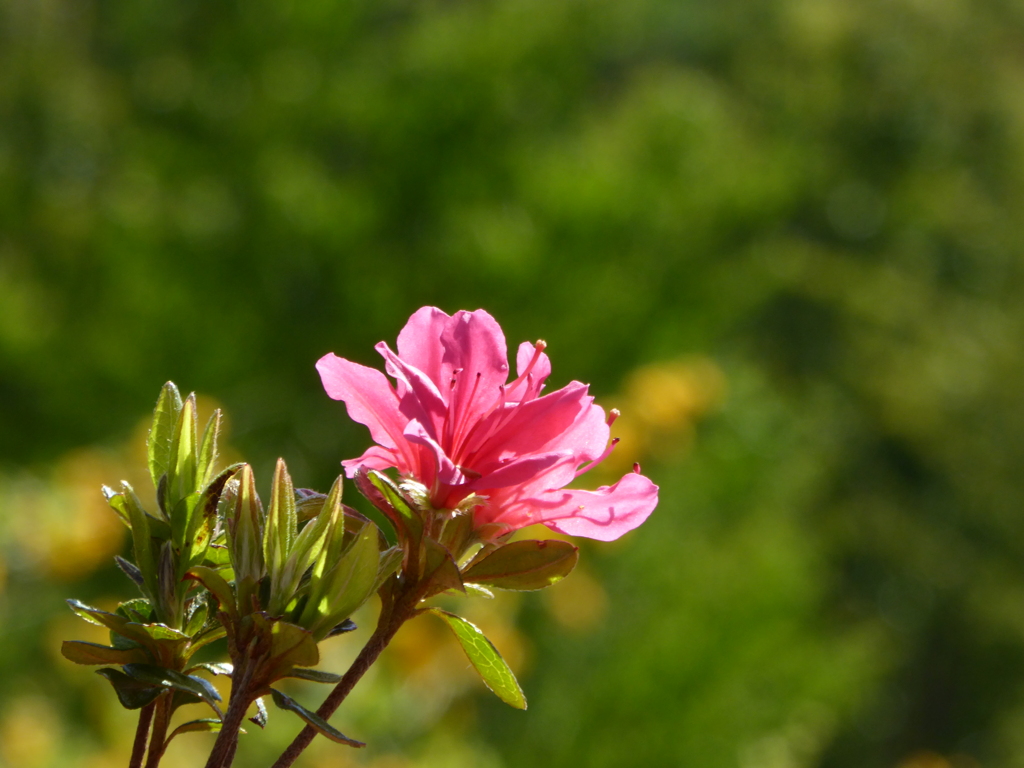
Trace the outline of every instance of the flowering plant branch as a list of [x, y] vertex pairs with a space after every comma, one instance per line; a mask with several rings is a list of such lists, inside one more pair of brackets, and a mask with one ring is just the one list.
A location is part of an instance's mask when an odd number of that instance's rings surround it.
[[[170, 740], [193, 730], [219, 733], [205, 768], [230, 767], [241, 728], [252, 706], [250, 721], [263, 728], [267, 720], [265, 697], [302, 718], [306, 727], [273, 766], [289, 767], [318, 733], [347, 746], [364, 747], [326, 722], [407, 620], [429, 612], [446, 622], [485, 684], [506, 703], [525, 710], [525, 695], [499, 652], [473, 624], [428, 602], [439, 594], [492, 595], [492, 590], [536, 590], [552, 585], [570, 573], [578, 560], [578, 548], [562, 540], [509, 541], [515, 531], [538, 522], [562, 533], [609, 541], [640, 525], [656, 506], [658, 488], [635, 468], [614, 485], [593, 491], [565, 489], [567, 484], [602, 461], [616, 444], [609, 440], [612, 421], [577, 381], [549, 395], [541, 395], [551, 369], [543, 341], [519, 346], [516, 378], [510, 382], [504, 336], [492, 317], [481, 310], [449, 315], [429, 306], [415, 313], [398, 337], [397, 353], [378, 344], [393, 385], [380, 372], [328, 354], [316, 364], [329, 396], [346, 402], [350, 417], [368, 427], [376, 444], [358, 458], [341, 462], [357, 489], [390, 522], [393, 547], [372, 522], [342, 502], [341, 476], [326, 495], [294, 488], [284, 461], [279, 459], [266, 508], [258, 496], [252, 469], [243, 463], [214, 471], [221, 415], [215, 412], [201, 437], [197, 429], [193, 394], [183, 401], [172, 383], [163, 387], [147, 446], [158, 509], [147, 512], [127, 482], [117, 491], [104, 488], [108, 501], [131, 531], [134, 560], [117, 558], [119, 566], [143, 593], [109, 613], [69, 600], [76, 614], [111, 631], [111, 646], [67, 640], [61, 650], [74, 663], [100, 665], [122, 705], [141, 714], [128, 768], [157, 768]], [[376, 591], [382, 606], [374, 633], [343, 677], [317, 669], [320, 642], [355, 628], [349, 616]], [[272, 686], [288, 676], [336, 685], [321, 707], [314, 713]], [[216, 716], [169, 726], [177, 708], [190, 703], [206, 703]], [[228, 663], [193, 663], [195, 651], [226, 637]], [[218, 691], [203, 674], [230, 676], [232, 689], [225, 711]]]

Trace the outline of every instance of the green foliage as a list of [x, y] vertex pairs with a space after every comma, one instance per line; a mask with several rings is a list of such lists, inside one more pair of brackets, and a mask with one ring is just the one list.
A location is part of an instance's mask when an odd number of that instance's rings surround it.
[[[325, 637], [336, 625], [349, 616], [373, 594], [382, 565], [378, 530], [370, 523], [364, 523], [361, 529], [354, 537], [351, 545], [342, 550], [344, 514], [338, 513], [327, 537], [327, 543], [312, 569], [309, 587], [309, 597], [302, 615], [302, 624], [310, 628], [318, 639]], [[384, 566], [389, 567], [391, 561], [385, 561]]]
[[188, 694], [203, 700], [217, 712], [219, 717], [221, 713], [217, 705], [221, 700], [221, 696], [209, 682], [197, 676], [183, 674], [173, 670], [149, 664], [132, 663], [123, 666], [124, 673], [134, 680], [138, 682]]
[[306, 567], [285, 569], [286, 561], [291, 554], [296, 532], [297, 521], [294, 488], [283, 459], [279, 459], [271, 488], [271, 497], [262, 544], [264, 561], [271, 579], [270, 613], [280, 615], [285, 600], [290, 599]]
[[[545, 337], [554, 366], [550, 388], [572, 379], [593, 383], [599, 403], [623, 409], [620, 472], [637, 459], [663, 488], [661, 508], [622, 544], [584, 549], [583, 571], [521, 604], [516, 622], [530, 645], [530, 716], [477, 702], [475, 740], [447, 734], [463, 748], [489, 749], [506, 768], [629, 765], [896, 765], [927, 749], [955, 765], [1013, 766], [1024, 751], [1022, 625], [1024, 366], [1020, 352], [1024, 176], [1018, 57], [1024, 24], [1014, 3], [635, 0], [384, 3], [109, 4], [0, 2], [0, 367], [4, 590], [3, 711], [18, 712], [27, 687], [76, 697], [65, 733], [106, 738], [87, 713], [95, 694], [85, 685], [68, 693], [63, 669], [38, 645], [50, 630], [43, 594], [125, 597], [126, 581], [110, 567], [67, 585], [20, 530], [28, 525], [70, 561], [82, 555], [42, 522], [47, 505], [14, 491], [23, 471], [43, 479], [69, 449], [125, 440], [167, 377], [188, 382], [235, 413], [231, 442], [265, 478], [283, 453], [298, 483], [324, 489], [369, 440], [320, 389], [311, 363], [328, 350], [376, 366], [372, 348], [422, 304], [490, 310], [516, 341]], [[671, 400], [663, 391], [632, 398], [631, 370], [693, 354], [713, 357], [728, 384], [724, 408], [704, 423], [645, 416], [630, 448], [626, 420]], [[368, 741], [386, 730], [405, 761], [442, 763], [422, 734], [449, 724], [394, 716], [406, 701], [382, 685], [359, 716]], [[60, 497], [62, 535], [86, 510]], [[123, 474], [89, 482], [129, 479], [151, 513], [156, 509], [140, 479]], [[70, 737], [54, 764], [73, 766], [81, 741]], [[266, 764], [243, 743], [238, 763]]]
[[498, 651], [477, 626], [461, 617], [434, 607], [430, 611], [444, 620], [454, 634], [472, 665], [486, 685], [504, 702], [518, 709], [526, 709], [527, 705], [525, 697], [513, 673]]
[[77, 664], [87, 665], [112, 664], [144, 663], [150, 661], [150, 656], [141, 648], [128, 648], [122, 649], [81, 641], [63, 641], [61, 648], [61, 654], [67, 659]]
[[280, 708], [295, 713], [308, 725], [324, 736], [332, 741], [354, 747], [366, 747], [365, 743], [351, 739], [347, 737], [313, 712], [307, 709], [276, 689], [271, 689], [273, 701]]
[[240, 610], [246, 610], [257, 586], [265, 573], [265, 564], [262, 549], [265, 516], [262, 504], [256, 490], [253, 472], [249, 465], [243, 465], [234, 478], [228, 482], [220, 498], [220, 515], [225, 522], [228, 533], [228, 549], [238, 592], [237, 600]]
[[492, 588], [523, 591], [543, 589], [558, 582], [572, 571], [578, 560], [578, 548], [567, 542], [556, 540], [533, 541], [523, 540], [507, 544], [487, 553], [485, 557], [473, 562], [462, 574], [463, 580]]
[[423, 538], [423, 521], [413, 508], [414, 506], [393, 481], [385, 474], [373, 470], [367, 471], [361, 470], [357, 474], [355, 480], [360, 490], [369, 501], [388, 518], [395, 527], [401, 541], [409, 541], [415, 546]]
[[286, 676], [320, 683], [335, 684], [341, 681], [342, 677], [338, 675], [324, 671], [301, 668], [295, 668]]
[[222, 724], [219, 719], [207, 718], [203, 718], [185, 722], [175, 728], [167, 738], [168, 742], [180, 734], [194, 732], [219, 732]]
[[97, 673], [107, 679], [114, 689], [118, 699], [122, 706], [127, 709], [139, 709], [153, 702], [165, 691], [164, 687], [150, 684], [137, 680], [118, 670], [110, 668], [97, 670]]
[[179, 432], [183, 405], [179, 392], [173, 382], [167, 382], [162, 389], [155, 408], [152, 424], [147, 441], [148, 461], [150, 473], [154, 487], [159, 487], [177, 462], [176, 452], [174, 448], [175, 435]]

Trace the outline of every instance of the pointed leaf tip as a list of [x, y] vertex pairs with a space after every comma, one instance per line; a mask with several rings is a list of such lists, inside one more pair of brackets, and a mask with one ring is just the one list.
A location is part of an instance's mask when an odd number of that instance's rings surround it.
[[472, 665], [488, 688], [503, 701], [513, 707], [525, 710], [528, 706], [523, 692], [510, 668], [495, 647], [486, 637], [478, 627], [461, 617], [438, 608], [431, 608], [430, 611], [443, 619], [455, 635]]
[[171, 463], [171, 445], [175, 428], [182, 406], [180, 394], [174, 383], [169, 381], [162, 388], [155, 407], [152, 424], [147, 441], [148, 464], [154, 487], [158, 486], [161, 478], [169, 471]]
[[295, 713], [310, 726], [329, 739], [338, 743], [342, 743], [354, 747], [366, 747], [365, 743], [347, 737], [313, 712], [307, 709], [276, 689], [270, 689], [274, 702], [278, 707]]

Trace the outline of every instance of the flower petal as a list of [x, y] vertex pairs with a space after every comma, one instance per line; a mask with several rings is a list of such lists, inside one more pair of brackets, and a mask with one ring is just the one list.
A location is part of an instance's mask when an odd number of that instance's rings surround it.
[[414, 419], [420, 422], [436, 441], [447, 414], [448, 408], [436, 386], [428, 376], [393, 353], [385, 342], [379, 342], [375, 348], [385, 358], [387, 372], [399, 382], [399, 410], [406, 420]]
[[445, 391], [449, 383], [451, 375], [451, 368], [443, 366], [442, 361], [444, 349], [441, 342], [441, 336], [451, 318], [448, 314], [435, 307], [423, 307], [413, 314], [398, 336], [397, 343], [397, 355], [407, 363], [425, 374], [439, 390]]
[[[537, 360], [529, 372], [523, 393], [511, 392], [513, 399], [520, 400], [531, 400], [537, 397], [543, 389], [546, 380], [551, 372], [551, 364], [548, 355], [541, 351], [537, 356]], [[517, 353], [517, 377], [522, 377], [536, 354], [536, 346], [528, 342], [523, 342], [519, 347]]]
[[557, 465], [573, 458], [573, 454], [569, 452], [554, 452], [550, 453], [530, 455], [508, 462], [496, 469], [486, 473], [468, 485], [474, 491], [492, 490], [512, 486], [522, 486], [540, 477], [548, 470]]
[[474, 431], [472, 443], [466, 446], [474, 470], [484, 473], [511, 457], [527, 454], [569, 451], [580, 455], [579, 462], [585, 461], [592, 451], [592, 444], [599, 444], [602, 451], [607, 441], [607, 425], [602, 433], [603, 411], [588, 418], [588, 409], [592, 408], [593, 398], [587, 394], [587, 386], [578, 382], [573, 383], [549, 395], [517, 405], [509, 405], [487, 416]]
[[396, 449], [404, 440], [402, 435], [407, 419], [400, 413], [398, 396], [383, 373], [374, 369], [352, 362], [330, 353], [321, 358], [315, 365], [326, 391], [331, 398], [344, 401], [349, 415], [355, 421], [368, 427], [374, 441], [387, 448]]
[[451, 434], [445, 437], [456, 453], [458, 441], [471, 430], [474, 425], [500, 402], [501, 388], [508, 378], [507, 348], [501, 328], [491, 315], [481, 309], [473, 312], [460, 311], [451, 318], [441, 338], [444, 348], [443, 364], [450, 366], [455, 382], [450, 394], [446, 395], [450, 411], [449, 420]]
[[355, 459], [343, 460], [341, 463], [345, 470], [347, 477], [353, 478], [359, 468], [382, 470], [395, 467], [402, 473], [409, 471], [405, 461], [400, 458], [400, 454], [389, 449], [374, 445], [370, 447], [363, 455]]
[[554, 530], [562, 533], [605, 541], [615, 540], [644, 522], [655, 508], [658, 500], [658, 487], [645, 476], [630, 472], [612, 487], [603, 486], [596, 491], [574, 490], [555, 491], [545, 495], [552, 498], [552, 502], [541, 498], [537, 502], [538, 517], [530, 522], [543, 522]]
[[429, 488], [433, 486], [435, 481], [448, 486], [462, 485], [465, 481], [465, 476], [445, 453], [443, 449], [419, 421], [414, 419], [409, 422], [404, 433], [407, 440], [428, 449], [431, 455], [433, 467], [427, 466], [428, 462], [421, 462], [421, 471], [417, 475], [415, 479]]

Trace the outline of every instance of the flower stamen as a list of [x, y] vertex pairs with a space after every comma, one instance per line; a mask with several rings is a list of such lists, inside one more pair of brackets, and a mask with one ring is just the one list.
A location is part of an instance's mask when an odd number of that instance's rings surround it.
[[582, 466], [576, 470], [574, 477], [578, 477], [594, 468], [604, 461], [612, 452], [617, 444], [620, 442], [620, 438], [616, 437], [611, 440], [605, 450], [601, 455], [591, 462]]

